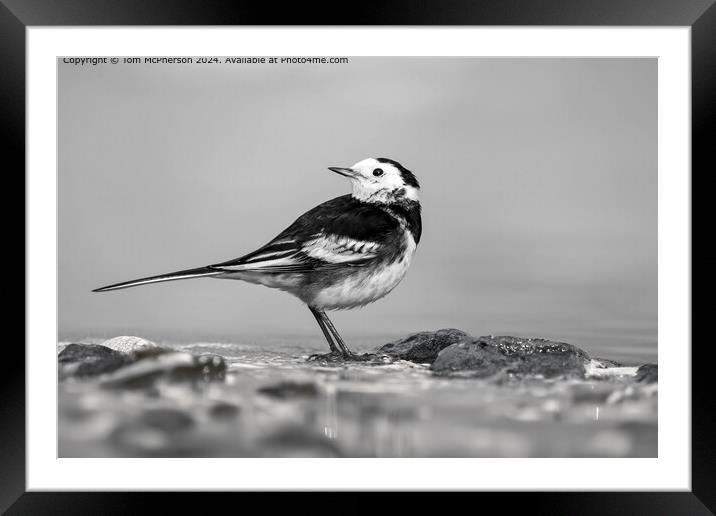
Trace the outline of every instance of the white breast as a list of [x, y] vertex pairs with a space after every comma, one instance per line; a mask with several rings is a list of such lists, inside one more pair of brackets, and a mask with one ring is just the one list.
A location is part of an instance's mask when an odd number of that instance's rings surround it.
[[357, 266], [354, 273], [344, 278], [338, 283], [320, 290], [311, 303], [316, 308], [328, 310], [347, 309], [365, 305], [381, 298], [393, 290], [404, 277], [409, 267], [416, 248], [416, 244], [410, 232], [406, 230], [405, 234], [406, 242], [406, 249], [401, 259], [395, 262], [362, 268]]

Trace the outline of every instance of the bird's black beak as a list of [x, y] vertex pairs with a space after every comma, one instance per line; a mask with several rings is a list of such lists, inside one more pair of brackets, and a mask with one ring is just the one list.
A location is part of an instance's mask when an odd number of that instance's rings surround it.
[[353, 169], [349, 168], [335, 167], [328, 167], [328, 169], [334, 172], [344, 176], [347, 177], [355, 177], [356, 173]]

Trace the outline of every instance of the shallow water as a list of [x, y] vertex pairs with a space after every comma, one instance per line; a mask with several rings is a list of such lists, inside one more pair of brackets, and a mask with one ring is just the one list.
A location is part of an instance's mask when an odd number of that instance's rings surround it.
[[[631, 382], [635, 367], [596, 371], [602, 376], [583, 380], [520, 380], [508, 377], [487, 380], [437, 377], [426, 366], [403, 361], [380, 365], [354, 364], [334, 367], [305, 361], [308, 355], [321, 349], [319, 341], [296, 340], [281, 343], [161, 343], [194, 354], [210, 353], [223, 356], [229, 365], [225, 381], [190, 386], [164, 383], [146, 391], [100, 389], [95, 382], [70, 380], [59, 383], [59, 456], [64, 457], [148, 457], [185, 456], [218, 457], [247, 456], [270, 457], [649, 457], [657, 454], [657, 386]], [[372, 343], [354, 346], [360, 351], [372, 350]]]

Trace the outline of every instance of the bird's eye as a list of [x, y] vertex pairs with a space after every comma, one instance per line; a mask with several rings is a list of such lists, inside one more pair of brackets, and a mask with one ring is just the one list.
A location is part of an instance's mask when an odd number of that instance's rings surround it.
[[379, 176], [383, 175], [384, 171], [380, 168], [377, 168], [373, 170], [373, 175], [375, 176]]

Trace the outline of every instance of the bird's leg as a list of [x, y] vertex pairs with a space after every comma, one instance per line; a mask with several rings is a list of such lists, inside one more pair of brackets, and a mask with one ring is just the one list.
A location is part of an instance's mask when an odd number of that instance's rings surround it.
[[329, 331], [333, 337], [336, 343], [340, 349], [343, 356], [347, 358], [355, 356], [353, 352], [349, 349], [337, 331], [335, 327], [328, 317], [324, 311], [319, 311]]
[[339, 354], [339, 350], [334, 343], [330, 332], [325, 323], [323, 319], [324, 312], [315, 309], [309, 306], [310, 311], [314, 316], [324, 335], [329, 345], [332, 354]]

